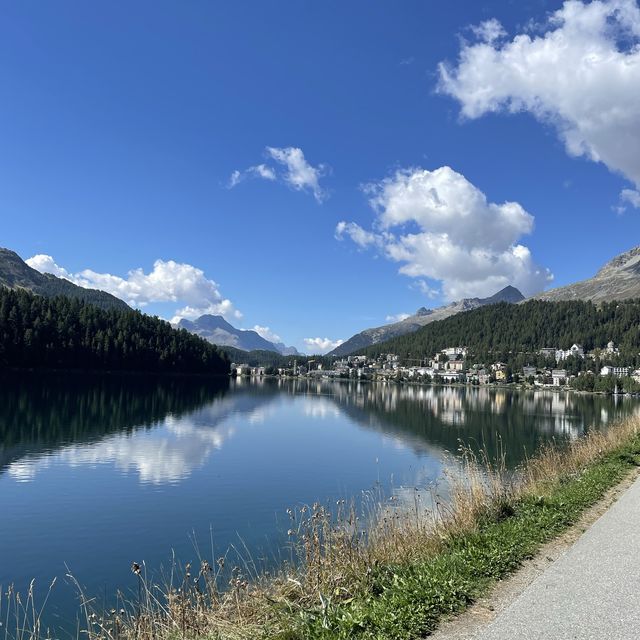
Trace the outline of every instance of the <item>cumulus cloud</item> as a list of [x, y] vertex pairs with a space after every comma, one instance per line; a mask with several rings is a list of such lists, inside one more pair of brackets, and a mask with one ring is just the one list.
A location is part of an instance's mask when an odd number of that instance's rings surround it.
[[399, 272], [416, 279], [417, 285], [429, 292], [433, 290], [424, 278], [440, 281], [444, 298], [452, 300], [464, 297], [490, 295], [509, 284], [517, 287], [526, 295], [539, 291], [553, 278], [549, 272], [535, 263], [528, 248], [520, 243], [518, 239], [532, 231], [534, 219], [518, 202], [490, 203], [481, 191], [449, 166], [431, 171], [417, 168], [400, 171], [376, 184], [369, 185], [366, 190], [376, 215], [372, 232], [353, 222], [340, 222], [336, 228], [336, 238], [348, 237], [361, 248], [373, 248], [391, 260], [402, 264]]
[[392, 323], [399, 322], [406, 319], [406, 318], [410, 317], [411, 314], [405, 313], [397, 313], [399, 314], [391, 315], [387, 315], [385, 319], [386, 321], [387, 322]]
[[280, 148], [275, 147], [266, 147], [265, 152], [267, 159], [280, 165], [284, 168], [279, 171], [274, 167], [264, 163], [252, 166], [245, 170], [233, 170], [228, 183], [228, 188], [233, 188], [248, 178], [254, 177], [274, 181], [279, 180], [286, 184], [294, 190], [311, 192], [318, 202], [322, 202], [328, 195], [325, 189], [321, 187], [320, 180], [327, 170], [326, 165], [313, 166], [306, 159], [301, 148], [293, 147]]
[[460, 101], [462, 116], [472, 119], [493, 112], [529, 112], [536, 118], [555, 127], [569, 154], [605, 164], [610, 170], [622, 174], [640, 188], [640, 99], [640, 9], [635, 0], [598, 0], [588, 3], [577, 0], [567, 0], [535, 34], [519, 33], [511, 40], [504, 40], [505, 34], [500, 24], [493, 20], [475, 29], [479, 42], [464, 42], [455, 66], [441, 63], [439, 67], [439, 91]]
[[266, 340], [267, 340], [276, 344], [283, 342], [280, 336], [274, 332], [267, 326], [254, 325], [253, 330]]
[[129, 271], [126, 278], [106, 273], [98, 273], [88, 268], [75, 274], [58, 265], [52, 257], [47, 255], [36, 255], [26, 261], [32, 268], [64, 278], [82, 287], [98, 289], [108, 292], [124, 300], [133, 307], [143, 308], [151, 303], [172, 302], [183, 306], [176, 311], [172, 322], [176, 322], [183, 318], [194, 318], [206, 313], [221, 315], [228, 319], [239, 319], [243, 316], [234, 306], [230, 300], [223, 297], [216, 282], [207, 278], [202, 270], [191, 265], [170, 260], [155, 260], [152, 271], [146, 273], [140, 268]]
[[333, 340], [326, 338], [317, 337], [315, 338], [305, 338], [304, 342], [309, 353], [318, 354], [324, 354], [334, 349], [343, 343], [345, 340]]

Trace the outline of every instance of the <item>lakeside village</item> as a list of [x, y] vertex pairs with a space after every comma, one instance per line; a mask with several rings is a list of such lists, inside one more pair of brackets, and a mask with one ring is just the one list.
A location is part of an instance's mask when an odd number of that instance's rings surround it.
[[542, 348], [534, 354], [529, 354], [530, 364], [516, 366], [513, 361], [523, 358], [512, 358], [510, 362], [476, 363], [466, 347], [448, 347], [428, 358], [419, 359], [401, 358], [395, 354], [386, 354], [375, 357], [363, 355], [354, 355], [335, 360], [332, 364], [314, 360], [298, 365], [297, 360], [293, 360], [288, 367], [266, 367], [232, 363], [231, 375], [258, 377], [266, 376], [350, 379], [427, 384], [449, 384], [496, 385], [512, 384], [548, 388], [569, 388], [577, 390], [616, 393], [640, 393], [640, 370], [620, 362], [625, 360], [612, 340], [605, 347], [586, 352], [582, 345], [574, 344], [567, 350], [555, 348]]

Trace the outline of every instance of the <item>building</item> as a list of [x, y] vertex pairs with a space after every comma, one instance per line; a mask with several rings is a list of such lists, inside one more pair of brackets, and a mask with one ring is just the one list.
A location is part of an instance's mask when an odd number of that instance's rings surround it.
[[528, 365], [524, 366], [523, 366], [522, 372], [524, 377], [527, 378], [533, 376], [534, 378], [537, 372], [537, 371], [536, 367]]
[[571, 356], [582, 358], [584, 359], [585, 355], [584, 348], [581, 344], [574, 343], [568, 350], [564, 351], [561, 349], [556, 350], [556, 354], [555, 357], [557, 362], [564, 360]]
[[553, 386], [561, 386], [565, 384], [567, 379], [567, 373], [565, 369], [553, 369], [551, 372], [552, 382]]
[[543, 348], [539, 350], [539, 354], [545, 357], [546, 358], [556, 358], [556, 352], [559, 350], [554, 347], [552, 348]]
[[464, 360], [460, 359], [451, 359], [446, 364], [446, 370], [460, 372], [464, 370]]
[[622, 367], [608, 366], [608, 365], [601, 368], [600, 373], [601, 376], [609, 376], [624, 377], [629, 376], [632, 367]]
[[608, 342], [606, 347], [604, 350], [605, 353], [611, 355], [615, 355], [619, 354], [619, 350], [615, 345], [614, 341], [609, 341], [611, 342]]
[[450, 359], [464, 359], [467, 354], [467, 347], [449, 347], [444, 349], [439, 353], [446, 355]]

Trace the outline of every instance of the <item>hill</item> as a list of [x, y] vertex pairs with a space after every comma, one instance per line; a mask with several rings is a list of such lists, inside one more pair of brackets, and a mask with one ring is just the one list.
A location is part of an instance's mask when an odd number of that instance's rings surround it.
[[127, 308], [104, 310], [81, 299], [58, 296], [52, 298], [36, 295], [22, 288], [12, 289], [0, 287], [0, 368], [37, 369], [72, 369], [98, 371], [229, 374], [229, 361], [214, 345], [183, 330], [176, 330], [167, 322]]
[[368, 347], [363, 352], [368, 355], [375, 356], [385, 353], [395, 353], [404, 358], [421, 358], [429, 356], [448, 346], [467, 346], [473, 354], [481, 358], [488, 354], [514, 354], [520, 352], [533, 353], [544, 347], [559, 347], [567, 349], [574, 343], [582, 344], [586, 350], [603, 347], [612, 339], [620, 348], [621, 352], [633, 355], [635, 361], [640, 345], [640, 299], [626, 301], [606, 302], [596, 305], [589, 301], [566, 301], [552, 302], [532, 300], [517, 305], [502, 303], [481, 307], [428, 325], [411, 334], [395, 338], [386, 342]]
[[535, 299], [549, 301], [572, 300], [590, 300], [596, 302], [640, 298], [640, 245], [616, 257], [603, 266], [594, 277], [567, 286], [561, 287], [544, 292], [533, 297]]
[[333, 350], [329, 355], [342, 356], [354, 353], [369, 346], [387, 341], [393, 338], [412, 333], [431, 323], [442, 320], [460, 313], [484, 306], [495, 304], [500, 302], [515, 303], [522, 301], [524, 297], [519, 290], [512, 286], [508, 286], [492, 296], [487, 298], [466, 298], [435, 309], [420, 308], [415, 314], [401, 321], [375, 328], [368, 329], [353, 336]]
[[43, 274], [26, 264], [17, 253], [5, 248], [0, 248], [0, 284], [10, 289], [25, 289], [35, 294], [47, 297], [62, 296], [79, 299], [103, 309], [115, 309], [126, 310], [131, 309], [124, 301], [106, 292], [94, 289], [89, 289], [78, 286], [65, 279], [57, 277], [51, 274]]

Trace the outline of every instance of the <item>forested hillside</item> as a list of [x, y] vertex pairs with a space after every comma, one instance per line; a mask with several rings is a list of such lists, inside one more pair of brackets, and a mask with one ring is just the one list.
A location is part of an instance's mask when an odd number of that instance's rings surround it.
[[46, 273], [41, 273], [28, 265], [13, 251], [0, 247], [0, 285], [13, 289], [25, 289], [37, 294], [47, 297], [64, 296], [71, 298], [76, 298], [104, 309], [121, 309], [125, 310], [130, 308], [124, 301], [104, 291], [80, 287], [65, 279]]
[[405, 358], [418, 358], [430, 355], [448, 346], [467, 346], [476, 355], [525, 352], [535, 352], [543, 347], [558, 347], [567, 349], [574, 343], [580, 343], [588, 350], [605, 346], [612, 339], [625, 352], [637, 354], [640, 347], [640, 300], [633, 300], [595, 304], [583, 301], [551, 302], [532, 300], [518, 305], [501, 303], [472, 310], [429, 325], [411, 334], [369, 347], [361, 352], [370, 355], [377, 355], [383, 353], [395, 353]]
[[228, 359], [216, 347], [184, 330], [173, 329], [168, 322], [128, 309], [103, 310], [82, 300], [63, 297], [46, 298], [23, 290], [11, 290], [0, 286], [0, 367], [37, 368], [188, 373], [228, 374], [229, 369]]

